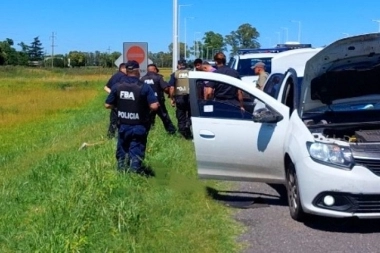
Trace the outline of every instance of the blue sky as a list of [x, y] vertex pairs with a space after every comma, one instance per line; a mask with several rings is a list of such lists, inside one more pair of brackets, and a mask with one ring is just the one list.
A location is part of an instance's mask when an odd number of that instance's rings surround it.
[[[28, 44], [38, 35], [47, 53], [51, 53], [51, 34], [55, 32], [55, 53], [67, 53], [72, 50], [87, 51], [122, 51], [122, 43], [129, 41], [139, 41], [148, 42], [148, 49], [153, 52], [168, 51], [168, 46], [172, 41], [172, 20], [173, 0], [122, 1], [118, 0], [65, 0], [61, 1], [53, 0], [27, 0], [9, 1], [3, 0], [1, 5], [0, 40], [7, 38], [13, 38], [16, 44], [22, 41]], [[192, 5], [180, 7], [180, 19], [179, 38], [183, 43], [185, 35], [184, 20], [187, 16], [195, 19], [187, 19], [186, 32], [188, 45], [196, 38], [200, 38], [199, 32], [203, 33], [211, 31], [225, 35], [236, 29], [243, 23], [249, 23], [259, 31], [260, 35], [259, 41], [263, 47], [268, 47], [279, 42], [283, 43], [287, 36], [289, 41], [298, 41], [298, 23], [290, 20], [301, 22], [301, 43], [310, 43], [314, 46], [323, 46], [347, 35], [352, 35], [375, 32], [379, 31], [379, 23], [372, 21], [380, 18], [380, 1], [376, 0], [354, 1], [323, 0], [315, 1], [297, 0], [277, 1], [229, 0], [210, 1], [202, 0], [177, 0], [180, 5]]]

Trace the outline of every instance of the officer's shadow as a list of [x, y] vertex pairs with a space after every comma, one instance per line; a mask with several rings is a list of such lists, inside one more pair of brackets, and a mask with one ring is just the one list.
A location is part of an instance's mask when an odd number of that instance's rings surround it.
[[144, 166], [143, 165], [140, 173], [143, 177], [144, 176], [148, 178], [157, 176], [156, 175], [155, 173], [151, 166], [147, 165], [145, 165]]

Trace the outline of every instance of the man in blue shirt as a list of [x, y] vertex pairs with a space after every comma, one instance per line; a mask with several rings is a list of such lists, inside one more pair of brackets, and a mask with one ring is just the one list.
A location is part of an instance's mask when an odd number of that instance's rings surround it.
[[[104, 87], [104, 89], [108, 94], [110, 93], [112, 88], [115, 84], [119, 82], [120, 79], [126, 75], [126, 70], [125, 63], [121, 63], [119, 66], [119, 71], [114, 74], [111, 77], [107, 83]], [[108, 138], [114, 138], [117, 130], [118, 121], [117, 114], [117, 108], [113, 108], [110, 112], [110, 122], [107, 134]]]
[[140, 77], [139, 64], [135, 61], [127, 61], [126, 66], [127, 76], [121, 78], [117, 84], [113, 86], [110, 93], [105, 102], [105, 107], [108, 109], [117, 108], [117, 115], [120, 123], [118, 139], [118, 143], [125, 155], [117, 149], [116, 156], [118, 164], [118, 170], [123, 171], [127, 171], [139, 173], [143, 173], [142, 162], [144, 160], [148, 134], [150, 127], [150, 120], [149, 116], [150, 110], [157, 110], [159, 105], [157, 98], [153, 90], [149, 85], [142, 82], [139, 78]]
[[[221, 102], [232, 104], [240, 107], [241, 110], [244, 110], [243, 95], [242, 91], [231, 85], [219, 82], [210, 82], [205, 83], [205, 99], [213, 99], [217, 101], [223, 101]], [[239, 74], [236, 70], [226, 66], [226, 56], [222, 52], [218, 52], [214, 57], [214, 61], [216, 62], [217, 68], [214, 72], [215, 73], [225, 74], [226, 75], [241, 79]]]
[[151, 126], [154, 127], [155, 119], [156, 115], [158, 115], [162, 121], [164, 126], [166, 130], [169, 134], [176, 134], [176, 129], [171, 120], [168, 112], [165, 105], [165, 93], [169, 93], [169, 84], [163, 80], [163, 75], [158, 74], [159, 70], [155, 64], [148, 64], [148, 70], [147, 74], [139, 79], [142, 81], [151, 86], [158, 100], [160, 105], [158, 111], [152, 111], [150, 119], [151, 119]]

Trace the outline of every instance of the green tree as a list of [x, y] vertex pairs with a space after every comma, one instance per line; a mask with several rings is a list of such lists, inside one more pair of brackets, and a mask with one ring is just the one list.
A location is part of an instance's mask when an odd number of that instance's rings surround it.
[[232, 31], [230, 34], [225, 36], [225, 41], [227, 45], [231, 46], [232, 50], [231, 51], [232, 55], [236, 53], [238, 49], [245, 48], [259, 48], [260, 46], [259, 42], [257, 40], [260, 35], [258, 31], [257, 31], [255, 27], [252, 27], [252, 25], [248, 23], [247, 23], [240, 25], [236, 31]]
[[43, 60], [44, 56], [43, 48], [38, 36], [34, 38], [34, 40], [28, 48], [28, 53], [30, 62], [31, 61], [39, 61]]
[[13, 48], [14, 44], [13, 40], [8, 38], [7, 39], [1, 42], [0, 43], [0, 65], [23, 65], [23, 56], [22, 52], [17, 52], [15, 48]]
[[114, 51], [114, 53], [113, 51], [110, 55], [109, 53], [108, 56], [107, 67], [114, 67], [114, 63], [121, 55], [121, 53], [119, 52]]
[[196, 58], [205, 58], [205, 54], [204, 56], [202, 52], [205, 52], [204, 49], [207, 50], [204, 45], [202, 41], [194, 41], [193, 44], [194, 45], [190, 47], [190, 51], [192, 55]]
[[18, 51], [19, 59], [19, 65], [28, 65], [29, 57], [28, 50], [29, 52], [29, 46], [24, 43], [25, 42], [21, 42], [17, 45], [21, 47], [21, 51]]
[[206, 32], [203, 38], [204, 44], [202, 48], [202, 54], [201, 54], [203, 59], [212, 59], [213, 57], [213, 52], [218, 51], [225, 51], [226, 49], [226, 44], [223, 35], [216, 33], [212, 31], [208, 31], [210, 32]]
[[69, 62], [71, 67], [78, 67], [85, 66], [86, 60], [86, 54], [84, 52], [74, 51], [70, 51], [68, 55]]
[[66, 61], [67, 63], [67, 60], [65, 56], [61, 54], [57, 54], [56, 56], [55, 54], [53, 59], [50, 55], [45, 58], [44, 62], [44, 66], [47, 67], [51, 67], [52, 65], [52, 59], [53, 61], [53, 66], [55, 67], [62, 68], [66, 67], [65, 64]]
[[[183, 59], [185, 58], [184, 54], [185, 44], [183, 42], [179, 42], [179, 51], [180, 49], [178, 59]], [[170, 55], [173, 51], [173, 43], [170, 43], [169, 48], [168, 46], [169, 50]], [[186, 54], [189, 55], [188, 51]]]
[[172, 54], [173, 53], [160, 51], [161, 52], [156, 53], [148, 52], [148, 57], [159, 67], [171, 67], [172, 65]]

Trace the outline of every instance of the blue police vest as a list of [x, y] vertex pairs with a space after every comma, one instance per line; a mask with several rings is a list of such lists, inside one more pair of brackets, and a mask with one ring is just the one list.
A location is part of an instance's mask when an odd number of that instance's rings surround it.
[[141, 91], [143, 83], [140, 81], [132, 83], [124, 82], [118, 84], [117, 93], [117, 100], [118, 118], [121, 124], [131, 125], [135, 125], [147, 123], [149, 119], [149, 106], [146, 99], [141, 96]]

